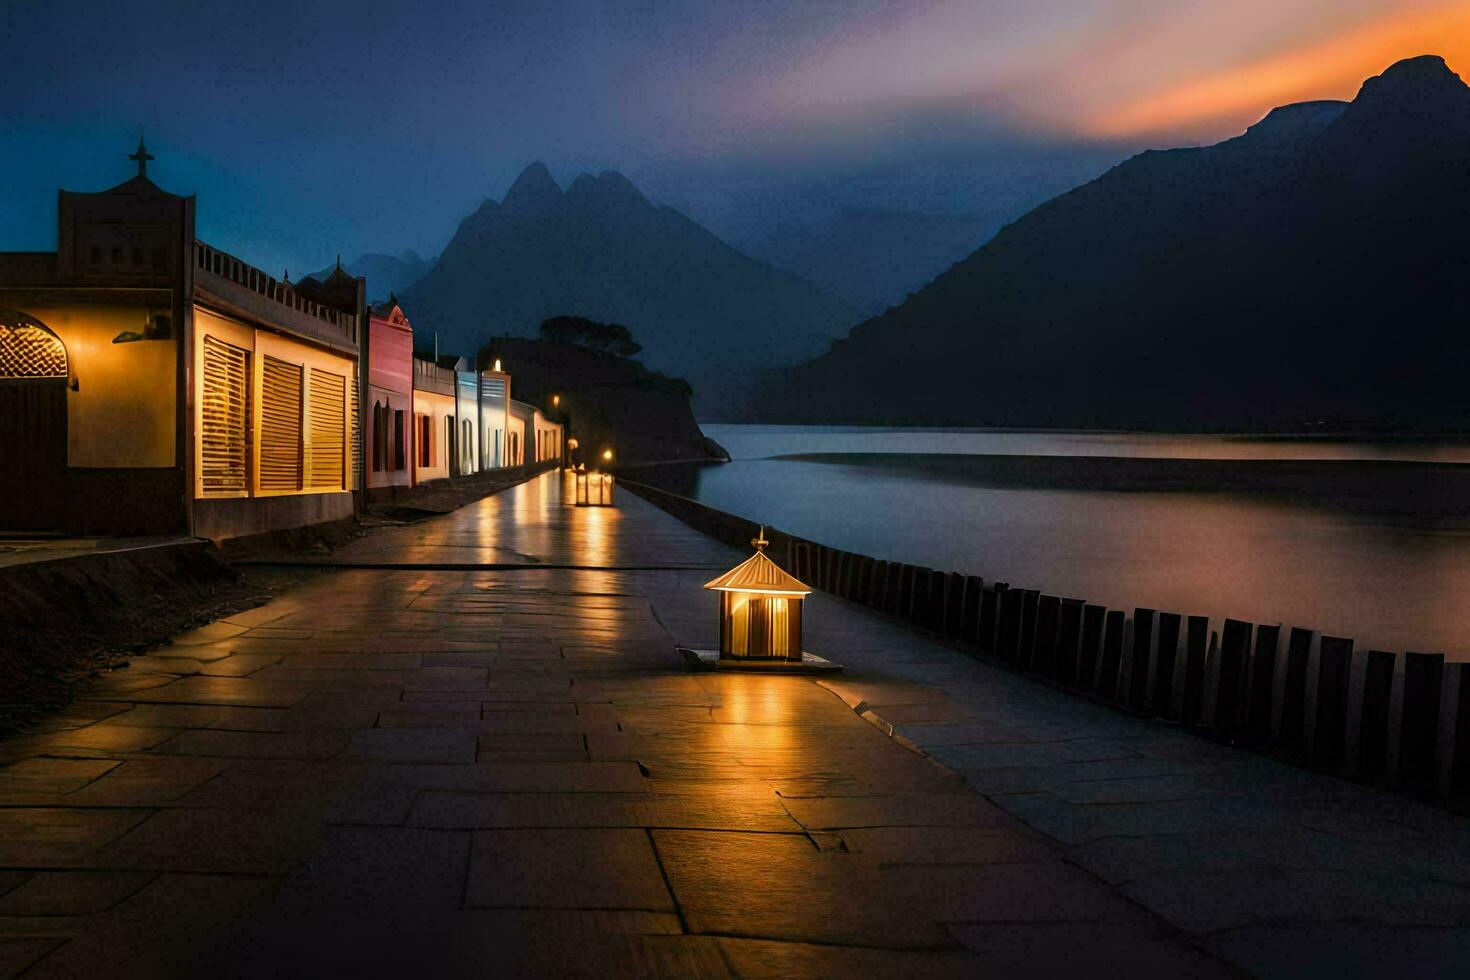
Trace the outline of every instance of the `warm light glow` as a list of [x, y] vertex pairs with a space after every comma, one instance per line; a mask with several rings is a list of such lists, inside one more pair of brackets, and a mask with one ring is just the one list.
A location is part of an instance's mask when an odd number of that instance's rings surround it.
[[605, 449], [602, 455], [603, 461], [611, 461], [613, 457], [613, 453], [611, 449]]
[[1087, 126], [1093, 135], [1108, 137], [1130, 136], [1227, 122], [1239, 126], [1255, 121], [1276, 106], [1317, 99], [1353, 99], [1364, 79], [1378, 74], [1398, 60], [1423, 54], [1443, 55], [1451, 68], [1470, 63], [1470, 4], [1458, 2], [1429, 14], [1420, 9], [1396, 11], [1318, 43], [1189, 80], [1163, 92], [1098, 116]]
[[552, 395], [552, 403], [554, 407], [559, 406], [560, 400], [560, 395]]
[[496, 358], [493, 363], [493, 371], [497, 373], [502, 373], [501, 359]]

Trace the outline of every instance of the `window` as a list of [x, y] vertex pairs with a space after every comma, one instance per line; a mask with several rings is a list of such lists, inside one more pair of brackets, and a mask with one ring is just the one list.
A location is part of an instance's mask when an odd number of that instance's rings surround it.
[[444, 444], [444, 448], [446, 455], [446, 465], [452, 457], [454, 442], [454, 419], [446, 415], [445, 420], [446, 438]]
[[372, 472], [383, 472], [387, 454], [387, 441], [386, 409], [381, 403], [375, 401], [373, 406], [371, 422], [372, 430]]
[[406, 468], [406, 442], [405, 411], [400, 409], [393, 412], [393, 439], [394, 443], [393, 458], [393, 470], [402, 470]]
[[433, 465], [433, 456], [431, 440], [432, 436], [432, 420], [428, 415], [418, 414], [416, 418], [416, 446], [417, 466], [422, 467], [429, 467]]
[[314, 489], [342, 489], [344, 485], [344, 466], [346, 431], [345, 407], [346, 377], [312, 367], [309, 406], [311, 442], [310, 457], [310, 487]]
[[203, 343], [202, 395], [200, 404], [201, 490], [205, 496], [243, 496], [248, 490], [247, 474], [248, 364], [247, 351], [205, 335]]
[[271, 492], [295, 491], [302, 488], [302, 396], [303, 382], [301, 366], [289, 363], [267, 355], [264, 359], [261, 389], [260, 471], [259, 480], [261, 490]]

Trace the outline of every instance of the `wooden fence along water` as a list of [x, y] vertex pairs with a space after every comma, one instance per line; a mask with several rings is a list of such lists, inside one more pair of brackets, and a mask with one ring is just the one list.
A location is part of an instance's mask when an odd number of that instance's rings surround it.
[[[1352, 639], [1327, 635], [1308, 628], [1227, 619], [1217, 624], [1206, 617], [1143, 608], [1109, 609], [1086, 601], [838, 550], [768, 527], [769, 553], [810, 586], [949, 638], [988, 663], [1023, 672], [1062, 689], [1235, 745], [1470, 812], [1470, 663], [1446, 663], [1442, 653], [1357, 650]], [[742, 548], [758, 533], [757, 524], [654, 487], [621, 480], [622, 485], [701, 532]]]

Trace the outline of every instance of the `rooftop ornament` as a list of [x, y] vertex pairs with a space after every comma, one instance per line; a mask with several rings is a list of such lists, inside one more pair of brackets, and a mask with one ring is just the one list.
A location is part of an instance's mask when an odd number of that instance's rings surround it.
[[812, 590], [780, 567], [765, 553], [769, 543], [762, 527], [751, 543], [756, 552], [741, 564], [703, 586], [720, 594], [719, 628], [720, 642], [718, 651], [681, 648], [681, 653], [696, 668], [792, 673], [832, 672], [842, 669], [837, 664], [802, 650], [803, 603]]

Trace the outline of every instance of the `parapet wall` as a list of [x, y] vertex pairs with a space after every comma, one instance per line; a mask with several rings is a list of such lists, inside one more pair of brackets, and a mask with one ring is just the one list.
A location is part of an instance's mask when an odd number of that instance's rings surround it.
[[[1311, 629], [1187, 615], [1144, 608], [1114, 609], [970, 576], [879, 559], [831, 548], [766, 526], [769, 554], [808, 585], [946, 637], [986, 663], [1026, 673], [1040, 681], [1125, 711], [1303, 766], [1380, 786], [1470, 812], [1470, 663], [1445, 663], [1443, 654], [1357, 650], [1351, 638], [1328, 636]], [[759, 525], [652, 486], [621, 480], [621, 485], [705, 534], [738, 547], [746, 547]]]

